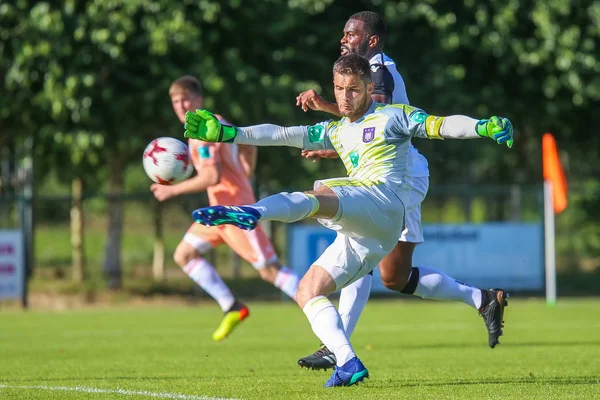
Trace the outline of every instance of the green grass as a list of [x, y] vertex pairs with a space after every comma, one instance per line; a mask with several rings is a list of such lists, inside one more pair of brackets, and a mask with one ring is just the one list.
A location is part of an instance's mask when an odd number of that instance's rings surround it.
[[370, 370], [371, 379], [359, 387], [327, 389], [321, 387], [330, 373], [301, 370], [295, 364], [298, 357], [313, 351], [317, 343], [301, 310], [289, 303], [250, 303], [252, 315], [230, 338], [221, 343], [212, 342], [211, 335], [221, 316], [220, 310], [210, 303], [192, 307], [89, 309], [65, 312], [3, 311], [0, 316], [0, 399], [117, 399], [150, 397], [113, 393], [91, 393], [23, 387], [71, 387], [155, 392], [201, 396], [252, 399], [583, 399], [600, 398], [600, 300], [585, 300], [560, 300], [557, 306], [549, 308], [538, 301], [512, 300], [505, 313], [506, 326], [502, 344], [493, 350], [488, 348], [485, 328], [474, 311], [461, 304], [392, 300], [370, 302], [353, 338], [356, 351]]

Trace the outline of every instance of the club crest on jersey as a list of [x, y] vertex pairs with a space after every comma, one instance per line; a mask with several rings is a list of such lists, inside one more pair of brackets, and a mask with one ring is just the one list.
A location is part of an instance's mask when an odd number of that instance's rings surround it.
[[358, 166], [359, 162], [359, 153], [356, 149], [349, 154], [349, 158], [354, 168], [355, 168]]
[[324, 141], [325, 131], [324, 127], [321, 125], [312, 125], [314, 126], [310, 126], [306, 129], [308, 130], [308, 135], [309, 143], [320, 143]]
[[367, 127], [369, 128], [364, 128], [363, 131], [362, 139], [364, 143], [368, 143], [372, 141], [374, 139], [375, 135], [375, 127]]
[[410, 119], [417, 123], [421, 123], [425, 121], [429, 115], [426, 113], [422, 111], [419, 110], [414, 112], [410, 115]]

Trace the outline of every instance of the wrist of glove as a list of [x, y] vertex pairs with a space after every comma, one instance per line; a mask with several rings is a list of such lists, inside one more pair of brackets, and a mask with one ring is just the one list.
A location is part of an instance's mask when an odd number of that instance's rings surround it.
[[221, 130], [218, 142], [229, 142], [229, 143], [233, 142], [238, 133], [238, 128], [234, 126], [222, 125], [221, 126]]
[[478, 121], [476, 125], [476, 133], [482, 137], [488, 137], [494, 140], [499, 144], [505, 144], [510, 148], [512, 147], [514, 140], [512, 123], [507, 118], [503, 118], [494, 116], [489, 119], [483, 119]]

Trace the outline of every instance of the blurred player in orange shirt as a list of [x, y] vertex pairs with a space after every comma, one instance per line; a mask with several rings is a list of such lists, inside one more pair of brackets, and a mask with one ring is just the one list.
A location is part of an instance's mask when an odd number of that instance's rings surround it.
[[[248, 308], [236, 299], [215, 269], [202, 255], [212, 248], [224, 243], [231, 247], [238, 255], [250, 263], [258, 270], [262, 279], [275, 285], [291, 298], [295, 299], [299, 278], [288, 268], [280, 264], [270, 241], [260, 227], [252, 231], [246, 231], [230, 225], [215, 227], [208, 227], [193, 223], [175, 250], [174, 259], [184, 272], [218, 302], [225, 315], [220, 325], [213, 335], [213, 340], [221, 340], [227, 337], [236, 326], [249, 315]], [[256, 147], [221, 143], [208, 143], [197, 140], [190, 139], [188, 143], [190, 153], [197, 175], [187, 180], [174, 185], [152, 184], [151, 189], [155, 197], [160, 201], [183, 194], [207, 191], [210, 205], [252, 204], [256, 201], [250, 181], [256, 162]], [[203, 95], [201, 83], [194, 76], [183, 76], [173, 82], [169, 90], [173, 108], [181, 123], [185, 123], [185, 111], [203, 109]]]

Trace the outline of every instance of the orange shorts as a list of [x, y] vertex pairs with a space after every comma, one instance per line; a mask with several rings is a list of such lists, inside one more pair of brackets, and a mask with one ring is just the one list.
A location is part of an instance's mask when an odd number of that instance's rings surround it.
[[269, 239], [260, 226], [251, 231], [246, 231], [231, 225], [223, 225], [215, 227], [208, 227], [194, 222], [185, 235], [183, 240], [195, 248], [201, 254], [202, 254], [213, 248], [225, 243], [237, 253], [242, 258], [253, 265], [257, 269], [263, 268], [270, 263], [277, 261], [277, 256]]

